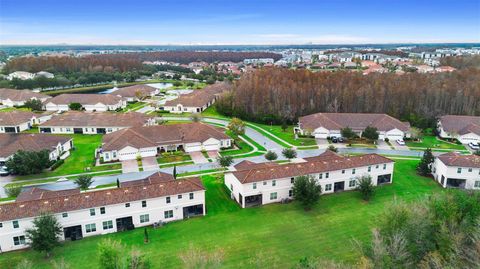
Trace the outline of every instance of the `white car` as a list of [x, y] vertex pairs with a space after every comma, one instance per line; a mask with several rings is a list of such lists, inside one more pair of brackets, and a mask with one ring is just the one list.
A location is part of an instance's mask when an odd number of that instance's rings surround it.
[[405, 143], [403, 139], [399, 139], [395, 141], [398, 143], [398, 144], [403, 146], [404, 144], [405, 146]]
[[474, 143], [472, 142], [468, 144], [471, 149], [476, 150], [480, 149], [480, 145], [478, 143]]

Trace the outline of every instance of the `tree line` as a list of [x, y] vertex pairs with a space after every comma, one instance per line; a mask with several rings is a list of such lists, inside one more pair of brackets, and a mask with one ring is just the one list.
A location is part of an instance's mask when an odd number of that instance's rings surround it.
[[254, 121], [270, 123], [295, 122], [302, 116], [319, 112], [385, 113], [405, 121], [409, 121], [415, 126], [423, 128], [432, 127], [437, 117], [444, 114], [475, 115], [480, 115], [480, 70], [471, 68], [449, 73], [427, 74], [411, 73], [400, 75], [389, 73], [376, 73], [365, 75], [355, 72], [312, 72], [308, 70], [291, 70], [276, 68], [265, 68], [244, 74], [235, 84], [232, 90], [222, 96], [216, 104], [217, 110], [224, 115], [233, 116]]

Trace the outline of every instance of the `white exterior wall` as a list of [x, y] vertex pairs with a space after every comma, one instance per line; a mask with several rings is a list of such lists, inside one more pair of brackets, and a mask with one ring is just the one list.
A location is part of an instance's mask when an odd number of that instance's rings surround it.
[[68, 111], [69, 109], [68, 104], [57, 104], [59, 105], [50, 102], [45, 105], [46, 112], [47, 111]]
[[57, 126], [53, 127], [47, 126], [42, 126], [42, 128], [51, 128], [51, 133], [54, 134], [73, 134], [74, 132], [74, 128], [82, 128], [83, 130], [83, 134], [97, 134], [97, 128], [103, 128], [105, 129], [107, 134], [110, 133], [129, 127], [79, 127]]
[[[329, 130], [323, 127], [320, 127], [316, 129], [310, 134], [316, 138], [323, 139], [327, 139], [327, 137], [341, 137], [341, 130]], [[402, 131], [398, 129], [394, 129], [386, 132], [379, 131], [379, 139], [383, 141], [386, 137], [390, 140], [404, 139], [402, 138], [406, 137], [410, 137], [410, 134]], [[299, 127], [294, 128], [301, 133], [299, 134], [307, 135], [307, 132]], [[357, 135], [361, 136], [362, 131], [354, 130], [353, 130]]]
[[[117, 231], [116, 223], [116, 219], [126, 217], [132, 216], [134, 226], [139, 227], [148, 226], [160, 221], [165, 222], [180, 220], [184, 218], [183, 213], [183, 208], [190, 206], [202, 204], [204, 216], [205, 214], [205, 191], [195, 191], [193, 200], [189, 199], [189, 193], [183, 193], [181, 199], [178, 199], [178, 195], [174, 195], [170, 196], [171, 201], [168, 205], [166, 202], [166, 196], [150, 199], [146, 199], [147, 203], [147, 207], [142, 207], [142, 200], [130, 202], [130, 207], [126, 208], [124, 203], [120, 204], [105, 206], [105, 214], [100, 214], [100, 207], [95, 207], [95, 216], [90, 216], [90, 208], [67, 212], [68, 216], [64, 218], [61, 213], [54, 214], [62, 227], [68, 227], [81, 225], [83, 237], [112, 233]], [[25, 230], [32, 227], [33, 218], [18, 219], [19, 224], [19, 228], [13, 228], [13, 224], [11, 220], [2, 222], [2, 227], [0, 229], [0, 247], [2, 251], [10, 251], [24, 248], [28, 245], [14, 245], [13, 237], [18, 236], [25, 235]], [[86, 224], [95, 224], [96, 228], [95, 232], [86, 233]], [[103, 228], [103, 221], [113, 221], [113, 228], [105, 230]], [[140, 223], [140, 215], [149, 214], [149, 221], [144, 223]], [[164, 211], [173, 210], [173, 218], [165, 219]], [[63, 235], [60, 239], [64, 240]], [[88, 195], [87, 191], [84, 195]]]
[[18, 133], [27, 130], [29, 130], [31, 126], [31, 122], [30, 121], [28, 122], [22, 123], [18, 125], [14, 126], [7, 125], [3, 126], [0, 126], [0, 133], [5, 133], [5, 128], [11, 127], [16, 129], [16, 131], [18, 126], [19, 130], [14, 133]]
[[[106, 105], [102, 103], [92, 104], [87, 104], [82, 107], [86, 110], [84, 111], [92, 112], [94, 111], [103, 112], [111, 110], [115, 110], [119, 108], [123, 108], [126, 107], [126, 101], [123, 101], [123, 100], [113, 105]], [[54, 104], [50, 102], [46, 104], [45, 109], [48, 111], [68, 111], [69, 109], [69, 104]]]
[[[243, 199], [247, 196], [262, 194], [262, 204], [266, 204], [279, 202], [283, 199], [288, 198], [292, 199], [293, 197], [289, 196], [289, 192], [293, 187], [293, 185], [290, 178], [283, 178], [275, 179], [275, 186], [273, 186], [273, 180], [269, 180], [256, 182], [256, 189], [253, 188], [254, 183], [241, 184], [232, 173], [225, 173], [225, 185], [231, 192], [232, 197], [238, 202], [241, 193]], [[355, 168], [355, 174], [352, 174], [353, 169], [345, 169], [345, 173], [342, 173], [342, 170], [332, 171], [328, 172], [328, 179], [326, 175], [327, 172], [322, 173], [322, 178], [320, 179], [320, 173], [311, 174], [322, 187], [322, 194], [334, 193], [334, 183], [344, 181], [344, 190], [354, 190], [356, 186], [350, 186], [349, 184], [351, 180], [355, 180], [365, 175], [370, 175], [374, 185], [377, 185], [377, 179], [379, 175], [391, 174], [391, 179], [390, 183], [393, 182], [393, 177], [394, 163], [387, 163], [384, 170], [384, 164], [374, 165], [370, 166], [372, 171], [368, 172], [368, 166], [360, 167]], [[272, 200], [270, 198], [270, 194], [277, 191], [277, 198]], [[327, 185], [331, 186], [331, 190], [327, 190]], [[245, 201], [242, 202], [242, 207], [245, 207]]]
[[[63, 144], [63, 145], [59, 143], [49, 154], [49, 159], [52, 161], [56, 160], [61, 156], [63, 152], [69, 151], [72, 147], [71, 148], [71, 144], [73, 144], [73, 141], [71, 140], [70, 140]], [[0, 162], [4, 162], [13, 157], [13, 153], [12, 155], [5, 157], [0, 157]]]
[[449, 133], [444, 130], [439, 121], [438, 126], [439, 135], [441, 138], [455, 138], [463, 144], [468, 144], [472, 142], [475, 143], [480, 143], [480, 135], [472, 133], [470, 133], [462, 135], [457, 135], [454, 137], [453, 137], [451, 133]]
[[[447, 179], [449, 178], [462, 179], [466, 179], [465, 189], [480, 189], [480, 184], [479, 182], [479, 187], [475, 187], [475, 182], [480, 180], [480, 168], [449, 166], [445, 165], [440, 159], [436, 158], [432, 166], [432, 174], [434, 178], [443, 188], [447, 188]], [[460, 173], [458, 173], [458, 168], [461, 168]], [[444, 180], [442, 185], [442, 175]], [[471, 169], [471, 171], [468, 170]]]

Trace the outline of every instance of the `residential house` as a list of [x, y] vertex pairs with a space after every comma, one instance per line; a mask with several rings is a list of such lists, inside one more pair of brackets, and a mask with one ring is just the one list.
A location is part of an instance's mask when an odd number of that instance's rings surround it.
[[161, 109], [165, 111], [169, 111], [171, 113], [199, 113], [203, 111], [215, 103], [215, 102], [221, 93], [229, 89], [230, 85], [226, 83], [216, 83], [216, 84], [208, 86], [201, 90], [194, 90], [192, 93], [179, 96], [179, 98], [165, 102], [165, 103]]
[[121, 97], [128, 102], [140, 101], [141, 100], [146, 98], [155, 96], [155, 95], [159, 94], [159, 89], [149, 86], [145, 84], [138, 84], [140, 85], [135, 85], [127, 87], [120, 88], [111, 93], [114, 95]]
[[6, 106], [10, 107], [21, 106], [25, 105], [25, 102], [34, 99], [39, 100], [42, 102], [44, 102], [51, 98], [50, 96], [38, 93], [28, 90], [20, 90], [12, 89], [0, 88], [0, 103]]
[[73, 103], [80, 103], [84, 110], [92, 112], [93, 111], [111, 111], [119, 109], [126, 107], [126, 101], [122, 98], [118, 96], [111, 94], [62, 94], [50, 99], [45, 103], [45, 107], [47, 111], [69, 111], [69, 105]]
[[185, 219], [192, 217], [205, 215], [205, 189], [199, 178], [175, 180], [172, 175], [159, 172], [144, 179], [122, 183], [119, 188], [85, 191], [81, 191], [77, 189], [70, 190], [50, 191], [34, 187], [20, 194], [15, 202], [0, 204], [0, 248], [4, 252], [27, 248], [28, 242], [25, 231], [33, 226], [33, 220], [43, 212], [49, 212], [56, 218], [62, 229], [61, 240], [79, 240], [85, 237], [107, 234], [147, 226]]
[[19, 133], [25, 131], [29, 129], [34, 125], [39, 124], [51, 118], [51, 115], [46, 113], [40, 114], [27, 111], [11, 111], [9, 112], [0, 112], [0, 133]]
[[17, 71], [10, 73], [7, 77], [8, 80], [18, 79], [23, 80], [32, 79], [36, 76], [34, 75], [36, 74], [24, 71]]
[[280, 202], [286, 199], [293, 199], [293, 188], [296, 177], [303, 176], [311, 176], [322, 186], [322, 194], [326, 194], [348, 190], [352, 190], [356, 188], [359, 177], [366, 176], [371, 176], [373, 185], [379, 185], [392, 182], [393, 177], [394, 161], [388, 158], [375, 154], [368, 154], [360, 156], [345, 157], [328, 150], [317, 157], [305, 158], [305, 162], [297, 163], [279, 164], [271, 162], [263, 163], [255, 163], [248, 161], [243, 161], [233, 167], [233, 171], [225, 172], [225, 185], [230, 190], [232, 199], [238, 202], [242, 208]]
[[447, 115], [440, 117], [438, 124], [438, 133], [441, 138], [453, 138], [458, 140], [463, 144], [476, 143], [480, 143], [480, 117], [478, 116]]
[[35, 75], [35, 77], [44, 77], [50, 79], [54, 78], [54, 74], [53, 74], [49, 72], [43, 71], [39, 71], [41, 72], [37, 72]]
[[61, 157], [63, 153], [69, 151], [73, 146], [73, 142], [72, 138], [64, 136], [60, 136], [44, 134], [0, 134], [0, 164], [4, 164], [9, 159], [19, 150], [28, 151], [35, 151], [48, 150], [50, 160], [56, 160]]
[[390, 140], [397, 140], [406, 137], [410, 137], [410, 124], [407, 122], [402, 122], [386, 114], [364, 113], [316, 113], [299, 118], [298, 126], [294, 128], [294, 132], [305, 135], [311, 135], [317, 138], [326, 139], [329, 137], [341, 137], [341, 130], [348, 127], [360, 136], [367, 126], [375, 127], [379, 133], [379, 139], [384, 140], [388, 138]]
[[448, 152], [440, 155], [436, 157], [434, 162], [432, 165], [432, 174], [434, 178], [442, 187], [447, 188], [474, 189], [480, 189], [480, 156], [474, 155], [464, 155], [454, 152]]
[[155, 125], [155, 118], [138, 112], [119, 113], [103, 112], [89, 112], [69, 111], [55, 116], [49, 120], [39, 125], [39, 132], [42, 133], [65, 134], [106, 134], [120, 130], [125, 128], [147, 126]]
[[203, 150], [210, 151], [217, 151], [223, 148], [231, 147], [233, 141], [220, 128], [201, 123], [190, 123], [186, 124], [163, 125], [143, 127], [137, 127], [124, 129], [104, 136], [102, 142], [101, 155], [105, 161], [128, 160], [136, 159], [138, 157], [145, 157], [156, 156], [159, 152], [182, 150], [186, 152], [198, 152]]

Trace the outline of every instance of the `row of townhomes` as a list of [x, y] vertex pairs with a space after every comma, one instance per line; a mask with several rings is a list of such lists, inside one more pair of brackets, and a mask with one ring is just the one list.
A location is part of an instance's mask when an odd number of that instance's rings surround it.
[[49, 150], [49, 156], [51, 161], [56, 160], [62, 156], [66, 152], [73, 148], [73, 142], [72, 138], [65, 136], [42, 134], [0, 134], [0, 165], [2, 165], [18, 151], [36, 151]]
[[224, 92], [228, 90], [229, 85], [225, 83], [218, 83], [216, 84], [210, 85], [201, 90], [196, 90], [189, 94], [183, 95], [176, 99], [166, 102], [161, 109], [165, 111], [169, 111], [171, 113], [199, 113], [205, 110], [210, 106], [214, 104], [218, 97]]
[[373, 184], [376, 185], [391, 183], [393, 179], [394, 160], [375, 154], [368, 154], [361, 156], [346, 157], [327, 150], [326, 152], [315, 157], [305, 158], [305, 162], [284, 164], [278, 164], [273, 162], [259, 163], [254, 163], [247, 161], [241, 162], [233, 167], [233, 169], [225, 174], [225, 185], [230, 190], [232, 199], [238, 202], [242, 208], [279, 202], [283, 200], [293, 198], [293, 185], [296, 177], [308, 175], [316, 179], [322, 188], [322, 193], [326, 194], [341, 191], [355, 189], [358, 178], [367, 175], [371, 176]]
[[48, 111], [66, 111], [70, 110], [69, 105], [73, 103], [78, 103], [82, 105], [82, 109], [89, 112], [98, 111], [113, 111], [119, 109], [125, 108], [127, 102], [123, 98], [116, 95], [110, 94], [62, 94], [47, 100], [45, 103], [45, 109]]
[[1, 251], [10, 251], [28, 247], [25, 234], [25, 230], [33, 226], [32, 222], [41, 212], [48, 212], [54, 214], [63, 228], [62, 240], [78, 240], [89, 236], [105, 234], [166, 222], [184, 219], [195, 216], [201, 216], [205, 214], [205, 189], [199, 178], [193, 178], [181, 180], [175, 180], [172, 175], [159, 172], [146, 178], [122, 183], [118, 188], [86, 191], [81, 191], [77, 189], [57, 191], [52, 191], [36, 188], [32, 188], [21, 193], [15, 202], [0, 205], [0, 245]]
[[159, 94], [159, 89], [143, 84], [138, 84], [140, 85], [136, 85], [120, 88], [112, 92], [112, 95], [115, 95], [120, 97], [129, 102], [141, 101], [142, 100], [149, 97], [152, 97]]
[[441, 117], [438, 123], [438, 128], [440, 138], [454, 138], [463, 144], [476, 143], [480, 143], [480, 117], [476, 116], [444, 115], [446, 116]]
[[88, 112], [68, 111], [54, 116], [50, 120], [40, 123], [39, 128], [39, 133], [66, 134], [108, 134], [125, 128], [147, 126], [155, 125], [155, 118], [144, 114], [135, 112], [122, 113], [100, 112]]
[[396, 140], [410, 137], [410, 124], [407, 122], [402, 122], [386, 114], [362, 113], [317, 113], [298, 118], [300, 119], [298, 125], [294, 130], [295, 132], [304, 135], [311, 135], [316, 138], [325, 139], [329, 137], [341, 137], [341, 130], [348, 127], [349, 128], [360, 136], [367, 126], [378, 128], [379, 135], [379, 139], [383, 140], [388, 139], [393, 141]]
[[36, 113], [25, 111], [12, 111], [10, 112], [0, 112], [0, 133], [19, 133], [23, 131], [29, 130], [33, 125], [37, 125], [49, 120], [52, 116], [51, 113]]
[[47, 101], [50, 97], [50, 96], [38, 93], [28, 90], [22, 90], [10, 89], [0, 88], [0, 104], [9, 107], [23, 106], [24, 105], [26, 101], [34, 99], [43, 102]]
[[232, 139], [224, 133], [223, 129], [202, 123], [189, 123], [187, 124], [161, 125], [129, 128], [114, 132], [103, 137], [101, 155], [104, 161], [131, 160], [140, 157], [148, 157], [155, 156], [161, 152], [182, 150], [186, 152], [204, 151], [217, 151], [223, 148], [228, 148], [232, 146]]

